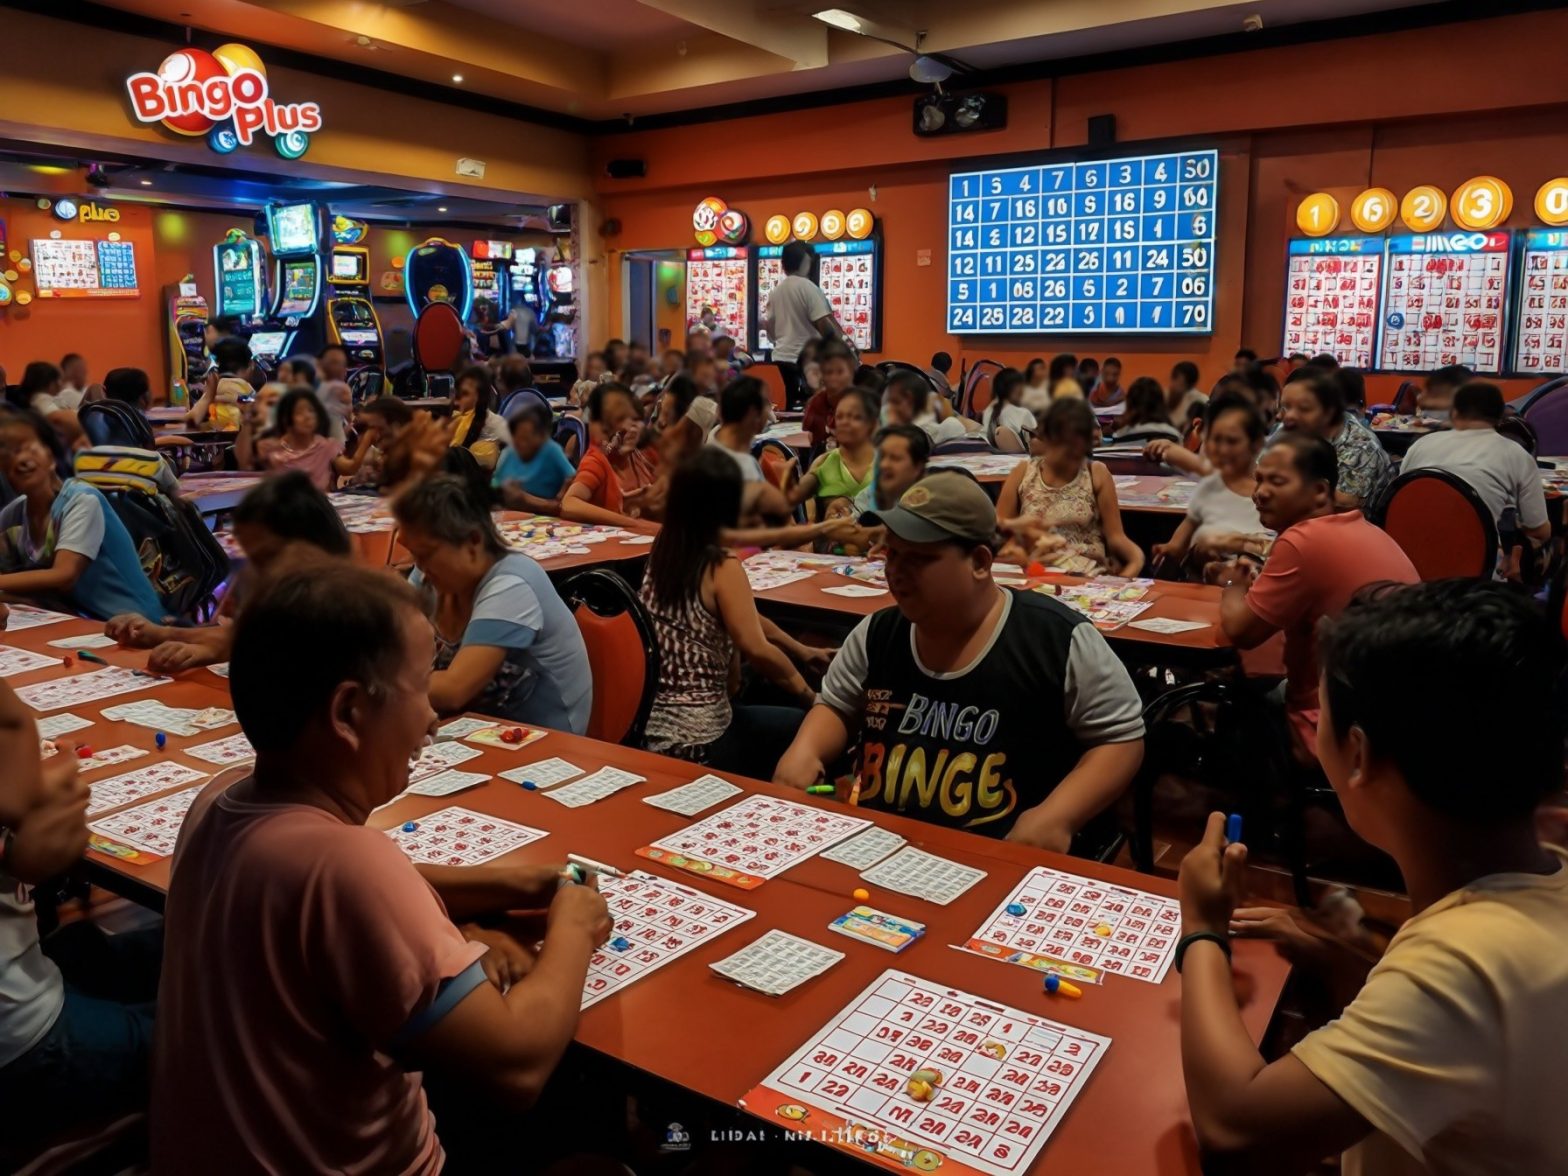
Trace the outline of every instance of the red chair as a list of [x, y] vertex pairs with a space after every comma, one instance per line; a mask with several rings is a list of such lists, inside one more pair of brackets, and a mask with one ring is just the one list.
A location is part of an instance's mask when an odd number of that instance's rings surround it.
[[452, 378], [464, 356], [465, 336], [464, 327], [456, 309], [447, 302], [430, 302], [420, 312], [415, 326], [413, 348], [416, 366], [424, 377], [421, 382], [428, 393], [435, 395], [449, 395]]
[[620, 575], [606, 569], [590, 569], [572, 578], [563, 587], [562, 596], [575, 616], [586, 646], [593, 682], [592, 704], [587, 736], [607, 742], [639, 747], [657, 688], [659, 673], [658, 646], [651, 619], [630, 585]]
[[1372, 514], [1373, 520], [1392, 536], [1406, 553], [1423, 581], [1451, 578], [1491, 578], [1496, 574], [1499, 542], [1495, 521], [1488, 507], [1467, 483], [1444, 470], [1424, 469], [1399, 476], [1390, 485]]

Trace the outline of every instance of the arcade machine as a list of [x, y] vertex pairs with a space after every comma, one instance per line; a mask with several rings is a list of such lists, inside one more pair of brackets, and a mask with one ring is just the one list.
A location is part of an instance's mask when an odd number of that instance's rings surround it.
[[467, 253], [458, 245], [439, 237], [432, 237], [409, 251], [404, 267], [406, 297], [416, 322], [421, 311], [431, 302], [438, 301], [450, 303], [458, 313], [460, 320], [466, 324], [470, 318], [474, 293], [471, 267]]
[[383, 338], [379, 320], [371, 301], [369, 249], [362, 246], [335, 244], [332, 250], [327, 280], [326, 325], [328, 341], [341, 344], [347, 352], [351, 373], [370, 368], [384, 374], [385, 367]]
[[188, 274], [179, 282], [165, 289], [169, 304], [168, 364], [171, 375], [170, 404], [181, 405], [191, 402], [190, 387], [192, 381], [203, 379], [212, 362], [206, 348], [205, 331], [209, 318], [208, 302], [199, 294], [194, 275]]
[[247, 336], [257, 329], [264, 320], [267, 303], [267, 290], [264, 252], [261, 243], [238, 228], [229, 230], [224, 239], [213, 248], [215, 293], [213, 313], [217, 320], [232, 319], [236, 322], [236, 333]]
[[266, 219], [274, 266], [274, 299], [264, 331], [251, 337], [253, 357], [271, 372], [280, 359], [296, 353], [315, 354], [326, 338], [320, 314], [323, 287], [322, 256], [324, 209], [313, 203], [267, 205]]

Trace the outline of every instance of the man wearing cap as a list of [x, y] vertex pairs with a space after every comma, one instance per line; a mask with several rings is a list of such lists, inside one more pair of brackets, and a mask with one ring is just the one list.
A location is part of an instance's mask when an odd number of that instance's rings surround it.
[[908, 489], [893, 509], [866, 515], [865, 523], [887, 527], [886, 579], [897, 604], [863, 620], [847, 638], [824, 679], [819, 698], [778, 767], [774, 781], [803, 789], [817, 783], [854, 742], [860, 747], [852, 799], [860, 805], [1065, 852], [1082, 830], [1084, 850], [1103, 844], [1114, 826], [1108, 810], [1130, 783], [1143, 757], [1141, 704], [1127, 672], [1088, 619], [1048, 596], [999, 587], [990, 574], [998, 524], [993, 504], [980, 485], [956, 472], [936, 472]]

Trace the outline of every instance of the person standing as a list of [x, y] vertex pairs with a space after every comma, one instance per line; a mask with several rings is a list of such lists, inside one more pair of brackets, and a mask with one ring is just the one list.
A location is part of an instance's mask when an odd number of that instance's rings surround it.
[[762, 316], [762, 326], [774, 343], [773, 358], [784, 381], [788, 406], [795, 408], [805, 401], [806, 393], [799, 362], [802, 349], [807, 343], [818, 338], [848, 340], [838, 323], [825, 295], [810, 276], [815, 256], [807, 243], [792, 240], [783, 247], [781, 262], [785, 277], [771, 292]]

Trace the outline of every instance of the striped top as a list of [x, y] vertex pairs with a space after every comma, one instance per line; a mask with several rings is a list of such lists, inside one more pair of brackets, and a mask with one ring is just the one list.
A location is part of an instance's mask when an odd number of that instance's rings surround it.
[[660, 653], [660, 683], [646, 727], [646, 745], [652, 751], [663, 752], [704, 747], [720, 738], [729, 726], [732, 714], [727, 682], [735, 648], [723, 621], [705, 608], [697, 595], [675, 604], [656, 599], [650, 579], [645, 579], [640, 596], [651, 617]]

